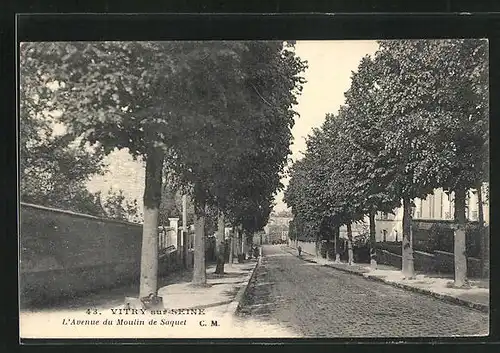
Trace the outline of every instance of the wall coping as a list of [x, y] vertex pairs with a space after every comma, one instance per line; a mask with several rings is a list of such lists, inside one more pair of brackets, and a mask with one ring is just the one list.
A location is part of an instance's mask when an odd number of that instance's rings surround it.
[[75, 216], [82, 218], [91, 219], [101, 221], [107, 223], [115, 223], [127, 225], [131, 226], [142, 227], [144, 224], [135, 223], [119, 220], [108, 218], [100, 217], [66, 210], [49, 207], [33, 204], [23, 202], [19, 202], [21, 206], [31, 208], [48, 211], [53, 213], [57, 213], [70, 215]]
[[[412, 251], [415, 253], [417, 253], [430, 257], [435, 257], [436, 255], [436, 253], [441, 254], [443, 254], [451, 257], [455, 256], [453, 255], [455, 254], [444, 251], [438, 250], [432, 251], [435, 253], [433, 254], [424, 252], [416, 250]], [[393, 256], [402, 257], [402, 256], [391, 252], [384, 249], [380, 249], [381, 252], [384, 252], [389, 254]], [[480, 259], [472, 257], [467, 257], [467, 260], [480, 261]]]
[[380, 249], [381, 252], [389, 254], [392, 256], [394, 256], [402, 258], [402, 256], [388, 251], [383, 249]]
[[433, 252], [446, 255], [454, 256], [454, 254], [452, 253], [440, 250], [436, 250]]
[[[440, 250], [436, 250], [433, 252], [440, 254], [446, 255], [452, 257], [454, 257], [454, 253], [452, 253]], [[467, 260], [473, 260], [480, 261], [480, 259], [479, 258], [471, 257], [467, 257]]]
[[435, 257], [435, 254], [430, 253], [417, 250], [413, 250], [414, 253], [416, 253], [429, 257]]

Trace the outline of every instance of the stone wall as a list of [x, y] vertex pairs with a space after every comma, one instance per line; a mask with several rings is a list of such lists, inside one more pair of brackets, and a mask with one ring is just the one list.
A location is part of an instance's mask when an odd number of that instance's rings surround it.
[[[434, 251], [434, 253], [429, 253], [413, 250], [414, 268], [417, 272], [432, 274], [454, 274], [454, 255], [455, 254], [441, 251]], [[381, 264], [386, 264], [401, 269], [402, 261], [401, 255], [392, 253], [385, 250], [377, 249], [377, 262]], [[481, 277], [480, 268], [480, 260], [478, 259], [469, 257], [467, 260], [467, 276], [471, 278], [476, 278]]]
[[[115, 286], [139, 280], [142, 231], [142, 225], [107, 219], [23, 203], [20, 209], [20, 289], [21, 305], [53, 300], [58, 298]], [[160, 256], [159, 267], [160, 276], [176, 268], [176, 251]]]
[[[316, 255], [316, 246], [315, 242], [307, 242], [299, 241], [298, 244], [302, 249], [302, 251], [311, 255]], [[293, 246], [293, 241], [292, 244]]]
[[402, 267], [402, 258], [400, 255], [394, 254], [385, 250], [377, 249], [377, 262], [381, 264], [385, 264], [391, 266], [401, 269]]
[[[413, 254], [414, 258], [414, 267], [416, 271], [430, 274], [435, 273], [450, 274], [454, 273], [454, 258], [452, 253], [436, 251], [432, 254], [414, 250]], [[377, 249], [377, 262], [381, 264], [386, 264], [401, 269], [402, 267], [402, 256], [382, 249]], [[469, 257], [467, 260], [468, 277], [473, 278], [480, 277], [480, 263], [479, 259]], [[315, 242], [305, 242], [299, 241], [298, 243], [301, 247], [303, 252], [313, 255], [315, 255]], [[295, 247], [295, 243], [292, 241], [290, 246]]]

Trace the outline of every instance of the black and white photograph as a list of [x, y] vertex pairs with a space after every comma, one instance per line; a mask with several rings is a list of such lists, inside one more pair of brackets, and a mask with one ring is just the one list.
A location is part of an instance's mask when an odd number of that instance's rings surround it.
[[179, 339], [208, 338], [443, 338], [488, 336], [490, 328], [489, 171], [489, 41], [481, 38], [413, 39], [386, 39], [374, 40], [299, 40], [25, 41], [19, 44], [18, 166], [19, 170], [19, 271], [20, 338], [24, 339], [91, 338]]

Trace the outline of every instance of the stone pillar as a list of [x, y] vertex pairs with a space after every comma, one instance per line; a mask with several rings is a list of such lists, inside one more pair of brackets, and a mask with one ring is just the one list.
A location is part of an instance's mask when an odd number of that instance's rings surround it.
[[170, 245], [174, 245], [177, 249], [178, 237], [178, 224], [179, 218], [169, 218], [169, 225], [172, 230], [171, 230], [169, 235], [170, 239], [169, 238], [170, 244]]

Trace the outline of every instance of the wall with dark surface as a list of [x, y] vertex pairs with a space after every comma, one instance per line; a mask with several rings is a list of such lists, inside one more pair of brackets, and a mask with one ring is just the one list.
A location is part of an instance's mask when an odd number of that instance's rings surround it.
[[[21, 204], [20, 215], [20, 287], [21, 305], [49, 301], [57, 298], [114, 286], [139, 280], [142, 231], [142, 225], [106, 219], [28, 204]], [[159, 273], [163, 274], [175, 268], [175, 252], [160, 258]]]
[[[454, 274], [454, 254], [440, 251], [436, 251], [432, 254], [413, 250], [414, 264], [414, 269], [419, 272], [431, 274]], [[382, 249], [377, 249], [377, 263], [388, 265], [401, 269], [402, 267], [402, 256]], [[467, 276], [473, 278], [481, 277], [480, 266], [480, 260], [478, 259], [469, 257], [467, 260]]]
[[392, 253], [385, 250], [380, 249], [376, 249], [377, 257], [377, 261], [378, 263], [388, 265], [400, 269], [402, 268], [402, 256], [397, 254]]

